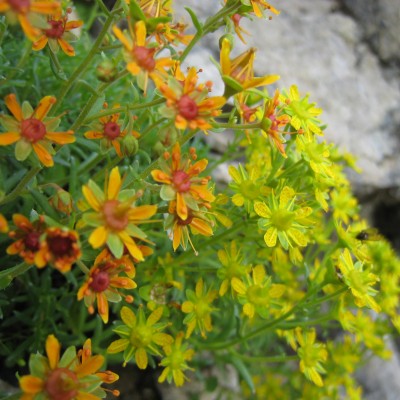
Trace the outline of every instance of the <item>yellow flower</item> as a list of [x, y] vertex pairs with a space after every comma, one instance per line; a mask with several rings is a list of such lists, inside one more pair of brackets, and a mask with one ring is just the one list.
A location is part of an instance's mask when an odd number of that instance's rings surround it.
[[37, 39], [41, 32], [38, 28], [34, 26], [38, 21], [42, 24], [46, 22], [45, 15], [52, 15], [56, 13], [60, 10], [60, 3], [53, 1], [18, 0], [0, 0], [0, 13], [5, 13], [7, 17], [12, 23], [19, 22], [25, 34], [29, 40], [33, 41]]
[[217, 290], [206, 289], [202, 278], [200, 278], [195, 287], [195, 291], [188, 289], [186, 292], [187, 299], [182, 305], [182, 311], [186, 314], [188, 314], [183, 321], [187, 326], [186, 338], [190, 337], [196, 327], [199, 329], [202, 337], [206, 337], [206, 332], [212, 331], [211, 313], [216, 310], [211, 304], [217, 296]]
[[220, 56], [220, 61], [222, 77], [226, 85], [225, 96], [229, 98], [229, 94], [238, 93], [245, 90], [274, 83], [276, 81], [280, 78], [279, 75], [269, 75], [262, 77], [254, 77], [254, 71], [253, 67], [256, 49], [252, 48], [241, 54], [233, 59], [230, 59], [230, 54], [232, 49], [230, 41], [225, 37], [222, 41]]
[[56, 54], [61, 46], [62, 51], [69, 56], [74, 56], [75, 54], [74, 48], [67, 41], [72, 41], [76, 39], [75, 35], [72, 34], [71, 30], [78, 28], [84, 23], [80, 20], [72, 21], [68, 21], [68, 13], [72, 11], [69, 8], [63, 17], [60, 12], [57, 13], [48, 17], [48, 23], [50, 28], [46, 29], [42, 29], [42, 35], [33, 43], [32, 50], [38, 51], [44, 48], [48, 43], [52, 52]]
[[297, 353], [300, 359], [300, 371], [310, 380], [318, 386], [323, 387], [323, 381], [320, 374], [326, 372], [321, 364], [327, 360], [328, 354], [324, 344], [318, 343], [316, 341], [316, 333], [314, 329], [304, 332], [300, 328], [296, 328], [296, 334], [297, 340], [300, 346], [297, 351]]
[[212, 127], [211, 123], [213, 118], [217, 116], [221, 113], [221, 108], [226, 102], [225, 97], [220, 96], [208, 97], [211, 85], [210, 81], [205, 84], [197, 85], [198, 78], [197, 71], [193, 66], [189, 69], [186, 78], [182, 73], [178, 66], [174, 76], [169, 76], [166, 82], [162, 80], [156, 81], [156, 84], [161, 93], [166, 99], [166, 104], [159, 108], [160, 114], [169, 119], [174, 119], [176, 128], [183, 130], [187, 128], [191, 130], [199, 129], [205, 132]]
[[138, 77], [138, 85], [146, 92], [149, 78], [155, 80], [160, 79], [160, 76], [165, 75], [165, 68], [173, 65], [171, 58], [167, 57], [155, 59], [158, 48], [149, 46], [146, 40], [147, 31], [146, 30], [146, 26], [144, 21], [139, 21], [132, 27], [130, 19], [129, 22], [129, 36], [127, 36], [116, 26], [113, 27], [113, 31], [116, 37], [120, 40], [123, 45], [125, 50], [124, 54], [127, 62], [127, 70], [133, 75]]
[[114, 330], [121, 338], [111, 343], [107, 350], [108, 353], [113, 354], [124, 351], [124, 365], [131, 360], [134, 355], [138, 369], [145, 369], [148, 364], [148, 355], [161, 356], [162, 354], [159, 349], [159, 346], [166, 346], [172, 344], [173, 340], [172, 336], [162, 332], [169, 324], [158, 322], [162, 316], [163, 312], [163, 307], [158, 308], [151, 313], [147, 319], [142, 308], [139, 308], [137, 317], [129, 307], [124, 306], [121, 310], [121, 318], [124, 324], [119, 326]]
[[275, 14], [275, 15], [279, 15], [280, 13], [279, 11], [264, 0], [242, 0], [243, 3], [246, 4], [250, 3], [251, 6], [255, 15], [260, 18], [264, 17], [263, 10], [267, 10]]
[[205, 170], [208, 163], [208, 159], [202, 159], [192, 164], [197, 158], [196, 152], [194, 148], [190, 149], [189, 156], [182, 157], [179, 143], [175, 143], [171, 154], [165, 152], [165, 157], [171, 161], [167, 164], [165, 161], [160, 161], [162, 169], [157, 169], [150, 172], [154, 180], [163, 184], [160, 194], [161, 198], [166, 201], [176, 201], [176, 213], [183, 221], [187, 220], [190, 209], [197, 211], [199, 203], [212, 202], [215, 198], [208, 188], [208, 183], [211, 177], [199, 177], [198, 175]]
[[13, 115], [13, 117], [4, 114], [0, 115], [0, 124], [9, 131], [5, 133], [0, 133], [0, 146], [4, 146], [12, 144], [16, 142], [15, 151], [15, 156], [17, 160], [22, 161], [26, 159], [33, 150], [41, 162], [47, 167], [51, 167], [54, 163], [51, 154], [55, 154], [51, 143], [61, 144], [74, 143], [75, 139], [73, 131], [59, 132], [53, 132], [57, 128], [60, 121], [60, 117], [46, 117], [56, 100], [53, 96], [43, 97], [34, 111], [28, 102], [24, 102], [21, 108], [14, 94], [10, 94], [5, 97], [5, 103], [7, 107]]
[[22, 393], [21, 400], [33, 400], [37, 399], [52, 400], [72, 400], [76, 399], [85, 400], [99, 400], [107, 395], [105, 389], [101, 387], [102, 383], [112, 383], [120, 378], [115, 374], [110, 371], [98, 371], [104, 362], [104, 357], [100, 355], [91, 356], [91, 343], [90, 339], [86, 340], [82, 350], [76, 351], [75, 347], [69, 347], [60, 358], [61, 345], [54, 335], [48, 335], [46, 342], [46, 350], [47, 358], [38, 353], [31, 356], [29, 363], [31, 374], [23, 376], [19, 379], [19, 383]]
[[89, 242], [93, 248], [100, 248], [106, 244], [116, 258], [121, 258], [123, 254], [125, 246], [133, 257], [140, 261], [144, 259], [142, 251], [134, 241], [138, 239], [145, 240], [147, 235], [136, 225], [143, 223], [149, 222], [149, 218], [155, 214], [157, 206], [153, 205], [147, 205], [135, 207], [134, 202], [138, 196], [133, 194], [132, 190], [125, 190], [121, 191], [122, 180], [117, 166], [111, 170], [108, 181], [106, 181], [104, 192], [91, 179], [87, 184], [82, 187], [83, 194], [90, 206], [95, 211], [83, 214], [83, 221], [96, 228], [89, 237]]
[[[77, 295], [78, 300], [84, 299], [85, 303], [88, 308], [90, 313], [94, 313], [93, 303], [97, 302], [98, 312], [104, 323], [108, 323], [109, 311], [108, 302], [119, 302], [124, 297], [127, 302], [132, 303], [134, 298], [130, 295], [125, 296], [120, 289], [133, 289], [138, 286], [132, 279], [135, 275], [135, 268], [129, 256], [125, 255], [118, 259], [114, 257], [105, 249], [97, 256], [93, 266], [90, 270], [83, 285], [79, 289]], [[121, 273], [124, 273], [129, 276], [120, 276]]]
[[162, 359], [159, 365], [165, 367], [160, 376], [157, 382], [163, 383], [166, 379], [170, 384], [173, 379], [175, 384], [178, 387], [182, 386], [187, 378], [182, 371], [192, 368], [189, 368], [186, 362], [191, 360], [194, 354], [194, 349], [187, 349], [187, 345], [185, 344], [182, 345], [182, 341], [184, 336], [183, 332], [179, 332], [176, 337], [174, 343], [166, 345], [163, 349], [166, 355], [166, 357]]
[[381, 308], [380, 307], [373, 298], [373, 297], [379, 292], [371, 287], [379, 280], [379, 277], [367, 271], [363, 271], [363, 265], [359, 260], [354, 264], [349, 250], [346, 248], [343, 252], [340, 258], [338, 267], [343, 275], [343, 282], [349, 287], [354, 298], [355, 304], [359, 307], [367, 306], [377, 312], [380, 312]]
[[309, 217], [312, 212], [312, 207], [300, 207], [295, 204], [295, 191], [286, 185], [282, 190], [279, 196], [279, 200], [273, 191], [269, 197], [267, 204], [260, 202], [255, 202], [254, 207], [255, 211], [261, 218], [258, 222], [260, 228], [267, 230], [264, 236], [264, 240], [268, 247], [275, 247], [278, 239], [283, 248], [287, 250], [291, 247], [299, 246], [303, 247], [307, 245], [308, 239], [304, 233], [309, 226], [313, 223]]
[[267, 276], [264, 268], [262, 265], [258, 265], [253, 268], [251, 278], [248, 274], [247, 277], [246, 282], [236, 277], [232, 277], [232, 287], [238, 295], [238, 299], [241, 304], [243, 304], [243, 312], [248, 318], [253, 318], [256, 313], [263, 318], [269, 318], [271, 307], [279, 304], [274, 300], [281, 297], [285, 290], [285, 286], [280, 284], [272, 284], [271, 277]]

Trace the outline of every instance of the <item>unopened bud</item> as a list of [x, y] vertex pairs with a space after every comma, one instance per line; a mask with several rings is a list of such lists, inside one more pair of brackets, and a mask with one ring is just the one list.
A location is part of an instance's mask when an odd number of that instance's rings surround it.
[[117, 68], [115, 64], [112, 60], [108, 59], [103, 59], [98, 65], [96, 69], [96, 76], [100, 81], [105, 82], [110, 82], [114, 80], [117, 74]]
[[58, 188], [55, 194], [50, 198], [49, 202], [51, 206], [57, 210], [62, 212], [68, 215], [70, 215], [73, 209], [73, 203], [71, 195], [68, 192], [61, 188]]
[[122, 153], [128, 156], [135, 155], [137, 152], [139, 148], [139, 144], [137, 139], [132, 135], [131, 134], [127, 134], [123, 139], [121, 143], [122, 145]]

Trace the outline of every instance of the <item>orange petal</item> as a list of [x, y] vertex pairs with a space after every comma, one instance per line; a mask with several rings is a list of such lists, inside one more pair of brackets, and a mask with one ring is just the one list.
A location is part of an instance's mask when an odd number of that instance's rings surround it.
[[23, 30], [28, 39], [32, 41], [36, 41], [41, 34], [40, 30], [37, 29], [32, 26], [26, 14], [18, 14], [18, 19]]
[[100, 355], [96, 355], [91, 357], [83, 363], [77, 367], [75, 369], [78, 379], [83, 377], [94, 374], [96, 372], [100, 369], [104, 362], [104, 357]]
[[112, 29], [114, 34], [118, 39], [119, 39], [127, 50], [131, 50], [132, 46], [132, 45], [125, 36], [119, 28], [115, 26], [114, 25]]
[[73, 56], [75, 55], [75, 51], [73, 47], [67, 42], [63, 39], [62, 38], [58, 38], [57, 41], [64, 53], [69, 56]]
[[173, 231], [173, 248], [175, 252], [178, 247], [179, 247], [181, 241], [182, 235], [182, 229], [183, 229], [177, 222], [174, 226]]
[[35, 394], [40, 393], [43, 389], [44, 388], [44, 384], [43, 380], [37, 377], [30, 375], [25, 375], [27, 376], [22, 376], [19, 381], [20, 389], [21, 387], [22, 391], [28, 394]]
[[190, 225], [193, 228], [201, 234], [205, 236], [212, 236], [213, 234], [212, 228], [205, 222], [202, 220], [198, 218], [193, 218], [193, 219]]
[[184, 199], [182, 195], [178, 191], [177, 196], [177, 208], [176, 210], [178, 215], [181, 219], [185, 221], [187, 219], [188, 215], [188, 209]]
[[37, 119], [42, 120], [47, 114], [50, 110], [54, 103], [56, 103], [56, 98], [53, 96], [45, 96], [45, 97], [41, 99], [34, 113], [34, 115]]
[[33, 50], [37, 51], [41, 50], [45, 47], [48, 42], [48, 39], [46, 35], [42, 35], [39, 39], [34, 42], [33, 41], [32, 48]]
[[99, 400], [99, 397], [94, 395], [90, 393], [79, 391], [74, 399], [77, 400]]
[[18, 133], [14, 132], [9, 132], [1, 134], [0, 135], [0, 146], [10, 145], [10, 144], [14, 143], [20, 139], [20, 135]]
[[67, 32], [73, 29], [75, 29], [81, 27], [83, 25], [83, 21], [81, 20], [77, 20], [75, 21], [70, 21], [66, 23], [65, 27], [65, 31], [67, 31]]
[[22, 110], [14, 94], [10, 94], [5, 97], [5, 103], [7, 107], [13, 115], [18, 121], [22, 121], [23, 119]]
[[97, 139], [102, 138], [104, 137], [103, 132], [96, 131], [92, 130], [93, 131], [89, 131], [85, 133], [84, 132], [84, 136], [88, 139]]
[[40, 161], [47, 167], [52, 167], [54, 164], [52, 157], [48, 152], [46, 148], [38, 142], [37, 143], [33, 143], [32, 146]]
[[69, 131], [65, 132], [52, 132], [46, 133], [46, 138], [58, 144], [67, 144], [75, 142], [76, 138], [73, 135], [74, 131]]
[[57, 339], [54, 335], [53, 336], [52, 334], [47, 337], [45, 346], [46, 348], [46, 352], [49, 362], [50, 369], [54, 370], [58, 365], [58, 364], [60, 357], [60, 352], [61, 346]]
[[162, 171], [160, 170], [155, 170], [151, 171], [152, 178], [157, 182], [159, 182], [167, 184], [171, 184], [172, 182], [172, 181], [171, 177]]
[[140, 66], [133, 61], [127, 64], [126, 69], [134, 75], [138, 75], [139, 74], [141, 70]]
[[42, 14], [56, 14], [60, 9], [60, 3], [56, 2], [42, 1], [35, 1], [30, 3], [30, 11]]

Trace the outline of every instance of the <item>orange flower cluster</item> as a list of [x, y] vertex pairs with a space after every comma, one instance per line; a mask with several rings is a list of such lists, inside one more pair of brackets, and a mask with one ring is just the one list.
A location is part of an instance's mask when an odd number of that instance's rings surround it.
[[191, 148], [188, 156], [182, 157], [179, 143], [176, 143], [173, 148], [172, 153], [165, 153], [165, 161], [160, 161], [161, 169], [152, 170], [151, 174], [154, 180], [163, 184], [160, 193], [162, 199], [169, 202], [169, 216], [165, 223], [165, 228], [171, 231], [173, 239], [173, 247], [175, 251], [180, 243], [185, 250], [189, 241], [193, 247], [190, 239], [188, 227], [190, 227], [193, 233], [199, 233], [205, 236], [210, 236], [213, 234], [212, 227], [212, 222], [206, 215], [206, 210], [211, 207], [210, 203], [214, 201], [215, 198], [208, 187], [210, 177], [199, 177], [198, 175], [205, 170], [209, 160], [204, 159], [191, 163], [197, 159], [196, 150]]

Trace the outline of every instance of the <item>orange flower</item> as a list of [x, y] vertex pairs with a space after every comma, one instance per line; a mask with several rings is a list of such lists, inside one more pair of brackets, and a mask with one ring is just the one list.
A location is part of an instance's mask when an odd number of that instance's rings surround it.
[[284, 131], [280, 129], [290, 123], [290, 117], [286, 114], [280, 114], [280, 110], [277, 109], [280, 103], [279, 100], [279, 92], [280, 91], [276, 90], [273, 98], [270, 99], [266, 102], [263, 116], [261, 124], [262, 130], [263, 135], [270, 138], [273, 142], [281, 154], [285, 157], [287, 157], [284, 148], [283, 144], [285, 141], [282, 136], [284, 134], [291, 134], [296, 132]]
[[13, 221], [17, 228], [17, 229], [9, 232], [9, 237], [16, 241], [6, 248], [7, 254], [13, 255], [17, 254], [24, 259], [25, 262], [29, 264], [33, 264], [36, 255], [40, 248], [40, 239], [44, 232], [46, 227], [43, 216], [39, 216], [39, 219], [31, 223], [26, 217], [20, 214], [13, 214]]
[[231, 19], [233, 23], [234, 29], [237, 35], [241, 41], [245, 44], [246, 44], [246, 42], [243, 36], [243, 34], [250, 34], [245, 29], [240, 26], [240, 21], [242, 17], [240, 14], [236, 13], [237, 14], [232, 15]]
[[60, 46], [63, 52], [69, 56], [74, 56], [75, 54], [74, 48], [67, 42], [77, 39], [70, 31], [83, 25], [83, 21], [79, 20], [66, 22], [68, 21], [68, 15], [72, 10], [67, 8], [67, 12], [63, 17], [60, 12], [54, 15], [48, 16], [48, 23], [51, 27], [47, 29], [42, 29], [42, 34], [33, 44], [33, 50], [39, 51], [45, 47], [48, 42], [51, 51], [54, 53], [58, 52]]
[[275, 14], [275, 15], [279, 15], [281, 13], [280, 12], [264, 0], [250, 0], [251, 5], [253, 9], [254, 14], [258, 17], [260, 18], [264, 17], [263, 10], [267, 10]]
[[14, 94], [10, 94], [5, 97], [5, 103], [7, 107], [13, 115], [13, 117], [4, 114], [0, 115], [0, 123], [8, 132], [0, 134], [0, 146], [4, 146], [12, 144], [16, 142], [15, 151], [15, 156], [17, 160], [22, 161], [26, 159], [33, 149], [39, 159], [46, 167], [50, 167], [54, 165], [53, 159], [51, 154], [55, 154], [51, 143], [61, 144], [74, 143], [75, 139], [73, 131], [61, 132], [53, 132], [57, 128], [60, 121], [60, 117], [46, 117], [51, 108], [56, 101], [56, 97], [50, 96], [43, 97], [34, 111], [28, 102], [24, 102], [23, 107], [21, 108]]
[[81, 254], [79, 243], [79, 237], [77, 233], [73, 231], [56, 227], [50, 227], [45, 230], [44, 237], [40, 244], [40, 249], [35, 255], [34, 261], [37, 268], [42, 268], [48, 264], [50, 264], [61, 272], [64, 273], [70, 271], [72, 264], [76, 262], [80, 258]]
[[[111, 115], [102, 117], [97, 121], [91, 124], [92, 130], [88, 131], [84, 134], [86, 138], [91, 139], [101, 139], [101, 147], [107, 149], [113, 146], [118, 156], [120, 157], [124, 156], [121, 150], [121, 145], [123, 140], [127, 134], [127, 130], [122, 130], [121, 125], [123, 124], [119, 122], [120, 113], [116, 113]], [[138, 132], [132, 130], [131, 134], [136, 138], [140, 136]], [[112, 108], [117, 108], [120, 106], [117, 104]]]
[[205, 132], [212, 127], [211, 122], [213, 117], [218, 116], [221, 112], [221, 108], [226, 102], [226, 98], [221, 96], [211, 97], [207, 97], [211, 87], [211, 82], [208, 82], [204, 85], [197, 85], [198, 77], [195, 67], [190, 68], [185, 78], [178, 66], [175, 76], [170, 76], [166, 82], [156, 81], [156, 85], [162, 94], [167, 100], [166, 105], [159, 107], [159, 112], [165, 117], [170, 119], [175, 118], [175, 127], [181, 130], [188, 128], [192, 130], [199, 129]]
[[133, 195], [131, 191], [121, 191], [122, 181], [118, 167], [114, 167], [111, 172], [108, 181], [106, 181], [104, 192], [91, 180], [81, 188], [85, 198], [94, 212], [88, 212], [83, 215], [83, 221], [96, 228], [89, 237], [89, 242], [93, 248], [99, 248], [107, 244], [110, 250], [117, 259], [123, 256], [125, 246], [133, 257], [140, 261], [144, 261], [144, 254], [138, 246], [135, 240], [146, 240], [146, 235], [137, 225], [143, 223], [149, 222], [149, 218], [155, 214], [158, 206], [152, 205], [146, 205], [135, 207], [134, 202], [140, 194]]
[[203, 206], [199, 207], [197, 211], [189, 210], [187, 218], [184, 221], [177, 213], [177, 206], [175, 200], [169, 204], [169, 214], [165, 221], [165, 230], [171, 231], [170, 236], [173, 242], [173, 248], [175, 252], [179, 245], [186, 251], [188, 242], [196, 253], [197, 253], [190, 238], [189, 226], [193, 234], [200, 234], [204, 236], [213, 236], [213, 223], [205, 214], [207, 208]]
[[127, 62], [127, 70], [137, 77], [139, 86], [146, 93], [149, 77], [153, 80], [161, 79], [159, 78], [165, 74], [165, 68], [171, 66], [174, 62], [168, 57], [155, 59], [155, 55], [159, 49], [153, 46], [149, 46], [146, 40], [147, 31], [144, 21], [138, 21], [132, 28], [131, 21], [129, 21], [129, 36], [126, 36], [118, 27], [114, 26], [113, 31], [115, 35], [122, 43], [125, 49], [125, 58]]
[[46, 22], [44, 15], [51, 15], [57, 13], [60, 8], [60, 3], [52, 1], [19, 0], [0, 0], [0, 13], [5, 13], [11, 23], [19, 22], [26, 36], [32, 41], [36, 40], [41, 33], [39, 28], [32, 26], [40, 22], [43, 26]]
[[[78, 300], [84, 299], [85, 303], [88, 307], [89, 313], [94, 313], [94, 309], [93, 304], [97, 301], [98, 312], [104, 323], [108, 323], [109, 311], [108, 302], [120, 302], [123, 295], [127, 302], [133, 302], [133, 297], [129, 295], [125, 296], [121, 293], [120, 289], [133, 289], [138, 286], [132, 279], [135, 275], [135, 268], [129, 256], [125, 255], [118, 259], [114, 258], [105, 248], [97, 257], [92, 268], [90, 270], [86, 280], [79, 290], [77, 296]], [[119, 275], [124, 272], [128, 277]]]
[[161, 199], [168, 201], [176, 201], [177, 207], [177, 213], [180, 218], [185, 221], [188, 217], [190, 208], [194, 210], [198, 210], [198, 203], [211, 202], [215, 199], [214, 195], [207, 188], [210, 177], [198, 177], [199, 174], [204, 171], [208, 163], [208, 159], [203, 159], [196, 162], [192, 165], [192, 161], [196, 160], [197, 156], [194, 148], [190, 148], [190, 156], [182, 157], [179, 142], [173, 146], [172, 155], [166, 152], [165, 157], [171, 158], [171, 162], [168, 164], [164, 162], [160, 162], [162, 170], [153, 170], [151, 174], [154, 180], [164, 184], [160, 192]]
[[[82, 349], [77, 352], [73, 346], [69, 347], [60, 358], [61, 346], [57, 339], [54, 335], [48, 335], [45, 346], [47, 358], [38, 353], [32, 354], [29, 363], [30, 370], [31, 374], [23, 376], [19, 378], [19, 384], [23, 393], [20, 400], [34, 400], [40, 398], [51, 400], [99, 400], [105, 397], [108, 390], [101, 387], [102, 383], [110, 384], [119, 379], [118, 375], [110, 371], [98, 371], [104, 363], [104, 357], [100, 355], [92, 355], [91, 348], [91, 340], [87, 339], [84, 344]], [[112, 391], [113, 395], [118, 395], [119, 391]]]

